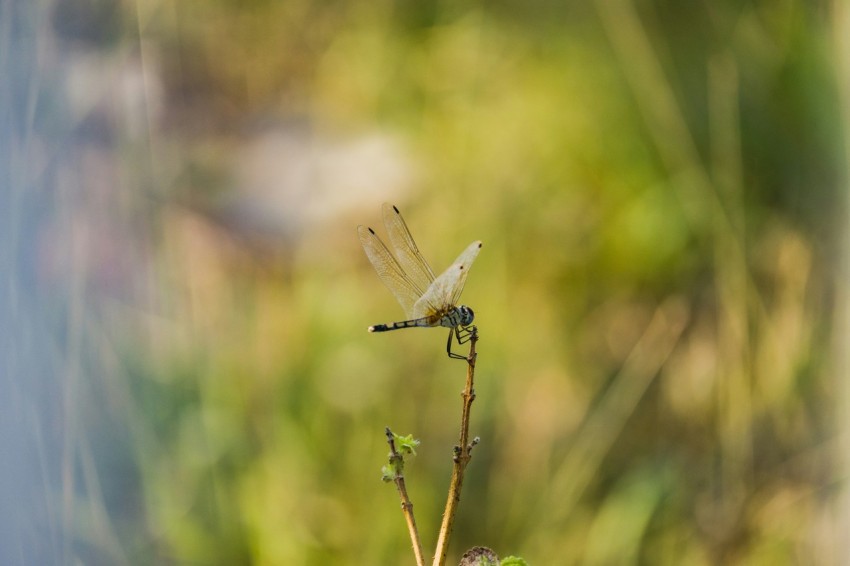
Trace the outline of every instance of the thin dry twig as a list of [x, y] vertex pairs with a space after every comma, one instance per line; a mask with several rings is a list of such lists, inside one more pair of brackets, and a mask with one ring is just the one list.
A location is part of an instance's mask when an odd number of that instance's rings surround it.
[[433, 562], [433, 566], [444, 566], [448, 548], [448, 544], [460, 498], [463, 479], [466, 467], [471, 459], [471, 450], [478, 441], [477, 437], [470, 442], [469, 435], [470, 407], [475, 398], [474, 383], [474, 372], [477, 355], [476, 346], [478, 339], [477, 329], [473, 327], [470, 337], [470, 352], [467, 358], [468, 363], [466, 384], [462, 394], [463, 403], [460, 436], [458, 445], [454, 447], [453, 468], [448, 497], [438, 538], [437, 545]]
[[402, 471], [403, 457], [397, 450], [395, 446], [394, 436], [389, 427], [386, 427], [386, 434], [391, 453], [390, 459], [392, 464], [399, 464], [394, 467], [399, 471], [393, 475], [393, 480], [398, 490], [401, 500], [401, 507], [406, 520], [414, 552], [417, 566], [424, 566], [425, 564], [421, 542], [415, 520], [413, 510], [413, 505], [407, 493], [404, 477]]

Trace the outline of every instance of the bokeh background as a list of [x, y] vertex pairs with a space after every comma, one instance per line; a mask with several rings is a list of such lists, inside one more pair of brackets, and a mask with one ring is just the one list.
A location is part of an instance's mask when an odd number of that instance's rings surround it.
[[846, 147], [850, 86], [850, 12], [840, 1], [671, 2], [663, 0], [544, 2], [125, 0], [1, 1], [0, 22], [0, 563], [14, 564], [412, 564], [413, 560], [395, 488], [380, 481], [387, 426], [423, 441], [406, 474], [426, 552], [434, 547], [458, 431], [464, 364], [445, 358], [445, 332], [427, 329], [371, 336], [365, 326], [399, 319], [401, 310], [368, 265], [354, 231], [358, 223], [381, 227], [380, 203], [396, 203], [437, 272], [475, 238], [485, 243], [467, 283], [463, 301], [475, 309], [481, 337], [471, 432], [482, 439], [472, 456], [451, 548], [452, 563], [473, 544], [521, 556], [533, 564], [847, 564], [846, 436], [847, 391]]

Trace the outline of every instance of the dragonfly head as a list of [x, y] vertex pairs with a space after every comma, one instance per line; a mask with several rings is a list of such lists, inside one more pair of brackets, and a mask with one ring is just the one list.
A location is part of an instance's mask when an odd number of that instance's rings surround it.
[[472, 309], [464, 305], [457, 307], [460, 314], [460, 326], [468, 326], [473, 322], [474, 318], [474, 313]]

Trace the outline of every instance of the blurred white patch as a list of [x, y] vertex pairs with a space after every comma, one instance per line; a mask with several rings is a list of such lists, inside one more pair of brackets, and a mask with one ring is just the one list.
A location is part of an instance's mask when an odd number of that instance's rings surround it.
[[303, 232], [365, 205], [386, 200], [398, 200], [410, 191], [414, 175], [411, 160], [399, 140], [385, 133], [373, 132], [341, 139], [322, 136], [303, 124], [267, 126], [246, 142], [235, 159], [235, 190], [223, 203], [231, 220], [258, 228], [282, 228], [290, 235]]
[[78, 50], [64, 60], [65, 86], [71, 114], [69, 118], [74, 124], [94, 120], [105, 127], [109, 126], [132, 139], [146, 135], [159, 124], [164, 108], [164, 89], [159, 73], [158, 59], [151, 49], [144, 49], [144, 55]]

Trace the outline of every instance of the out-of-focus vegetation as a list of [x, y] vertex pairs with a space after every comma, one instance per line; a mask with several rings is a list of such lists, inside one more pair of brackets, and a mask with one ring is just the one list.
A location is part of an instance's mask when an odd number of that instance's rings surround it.
[[845, 227], [843, 122], [848, 16], [828, 2], [508, 2], [110, 1], [16, 2], [0, 0], [0, 443], [0, 555], [4, 564], [401, 564], [413, 562], [396, 492], [381, 482], [385, 425], [423, 441], [406, 472], [424, 545], [431, 550], [445, 498], [460, 410], [463, 364], [446, 359], [444, 332], [417, 330], [375, 336], [364, 328], [402, 315], [360, 251], [355, 225], [380, 226], [380, 202], [398, 203], [425, 254], [438, 272], [475, 238], [485, 242], [463, 293], [481, 332], [472, 433], [483, 438], [468, 469], [451, 552], [454, 560], [477, 543], [536, 564], [836, 564], [842, 560], [842, 390], [836, 314], [844, 307], [840, 235]]

